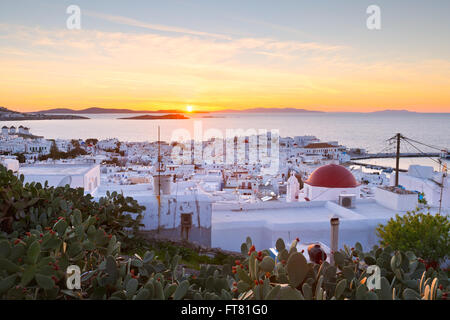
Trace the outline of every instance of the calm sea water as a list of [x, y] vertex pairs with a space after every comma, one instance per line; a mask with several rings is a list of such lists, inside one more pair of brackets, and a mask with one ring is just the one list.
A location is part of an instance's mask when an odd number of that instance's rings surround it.
[[[194, 126], [201, 126], [203, 134], [209, 129], [216, 129], [226, 137], [226, 129], [256, 129], [278, 129], [281, 136], [314, 135], [324, 141], [336, 141], [349, 147], [358, 147], [365, 148], [369, 152], [394, 151], [394, 145], [390, 146], [386, 141], [398, 132], [407, 137], [436, 146], [450, 148], [450, 113], [442, 114], [406, 114], [401, 115], [381, 114], [335, 113], [305, 114], [205, 114], [191, 115], [189, 120], [120, 120], [116, 118], [134, 116], [138, 114], [119, 114], [85, 115], [90, 120], [45, 120], [23, 121], [2, 121], [0, 125], [15, 126], [23, 125], [30, 128], [31, 133], [49, 138], [61, 138], [66, 139], [79, 138], [83, 139], [90, 138], [102, 139], [115, 137], [122, 141], [153, 141], [157, 139], [157, 127], [161, 126], [161, 140], [170, 141], [176, 129], [185, 129], [185, 139], [194, 138]], [[412, 146], [403, 143], [402, 152], [417, 152]], [[419, 147], [424, 151], [433, 151], [425, 147]]]

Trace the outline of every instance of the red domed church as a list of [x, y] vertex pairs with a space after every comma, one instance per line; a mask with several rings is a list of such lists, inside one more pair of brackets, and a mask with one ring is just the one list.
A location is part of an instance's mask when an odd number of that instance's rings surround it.
[[356, 196], [356, 198], [360, 198], [360, 185], [356, 180], [351, 172], [346, 168], [340, 165], [330, 164], [317, 168], [304, 183], [304, 187], [302, 191], [305, 200], [309, 201], [320, 200], [324, 200], [329, 201], [338, 200], [340, 195], [346, 194], [349, 195], [351, 194]]

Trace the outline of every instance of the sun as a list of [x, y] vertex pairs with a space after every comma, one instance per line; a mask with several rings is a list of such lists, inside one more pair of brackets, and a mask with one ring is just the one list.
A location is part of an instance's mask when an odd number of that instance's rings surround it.
[[192, 112], [193, 111], [193, 107], [190, 105], [186, 106], [187, 113], [188, 112]]

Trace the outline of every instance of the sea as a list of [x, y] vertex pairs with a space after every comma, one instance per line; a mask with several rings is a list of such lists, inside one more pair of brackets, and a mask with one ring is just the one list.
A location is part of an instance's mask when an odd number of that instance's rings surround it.
[[[210, 135], [221, 135], [225, 137], [231, 132], [236, 133], [240, 129], [242, 134], [246, 135], [250, 132], [262, 132], [259, 130], [278, 130], [280, 137], [308, 135], [313, 135], [323, 141], [336, 141], [340, 144], [352, 148], [364, 148], [368, 153], [389, 152], [395, 152], [395, 145], [387, 141], [399, 132], [404, 136], [434, 147], [450, 150], [450, 113], [288, 113], [204, 113], [186, 114], [190, 119], [170, 120], [127, 120], [118, 118], [134, 117], [141, 114], [133, 114], [80, 114], [90, 119], [82, 120], [41, 120], [19, 121], [1, 121], [0, 125], [28, 126], [32, 134], [42, 136], [49, 139], [80, 139], [95, 138], [100, 139], [117, 138], [121, 141], [136, 142], [157, 140], [159, 126], [161, 140], [168, 141], [206, 138]], [[400, 167], [407, 169], [410, 164], [420, 164], [433, 166], [438, 169], [439, 165], [435, 158], [401, 158]], [[424, 152], [437, 152], [439, 151], [419, 144], [411, 145], [404, 142], [401, 146], [401, 152], [418, 152], [418, 149]], [[375, 164], [393, 166], [395, 159], [376, 159], [369, 162]]]

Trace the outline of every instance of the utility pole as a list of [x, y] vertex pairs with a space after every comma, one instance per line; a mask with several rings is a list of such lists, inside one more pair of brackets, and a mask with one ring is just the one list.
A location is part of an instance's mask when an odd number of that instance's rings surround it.
[[397, 143], [396, 161], [396, 168], [395, 183], [396, 188], [399, 184], [399, 170], [400, 152], [400, 143], [401, 137], [402, 137], [400, 133], [397, 133], [396, 137]]
[[160, 126], [158, 126], [158, 189], [157, 193], [158, 209], [158, 226], [157, 231], [158, 235], [160, 231], [161, 209], [160, 188], [161, 187], [160, 178], [161, 167], [160, 142]]
[[[441, 212], [442, 206], [443, 190], [444, 186], [444, 182], [446, 175], [447, 168], [446, 165], [444, 165], [442, 171], [442, 179], [440, 187], [441, 187], [440, 193], [439, 210], [439, 215]], [[442, 161], [440, 160], [439, 159], [440, 165], [442, 165]]]
[[158, 196], [160, 196], [160, 181], [161, 163], [161, 156], [160, 143], [161, 145], [160, 138], [160, 126], [158, 126]]

